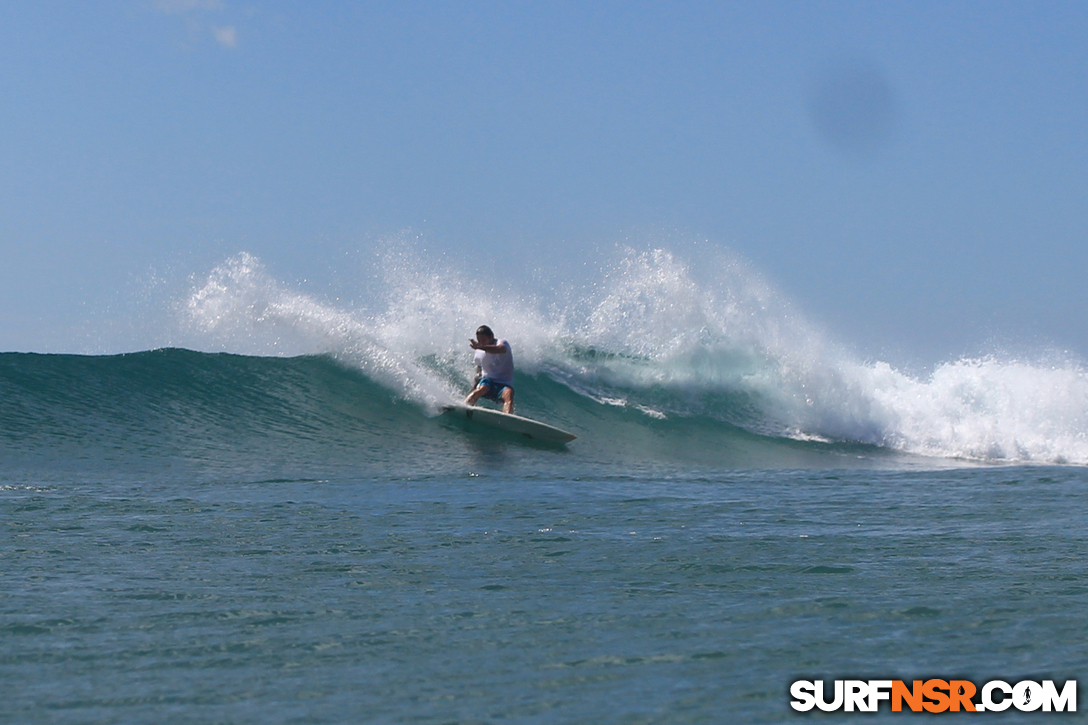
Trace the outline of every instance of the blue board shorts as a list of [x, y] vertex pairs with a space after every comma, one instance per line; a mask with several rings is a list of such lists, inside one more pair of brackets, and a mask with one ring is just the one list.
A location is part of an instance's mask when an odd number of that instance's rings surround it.
[[499, 383], [490, 378], [484, 377], [479, 382], [477, 387], [484, 385], [488, 386], [488, 391], [483, 397], [490, 400], [497, 401], [501, 400], [502, 391], [507, 388], [513, 389], [511, 385]]

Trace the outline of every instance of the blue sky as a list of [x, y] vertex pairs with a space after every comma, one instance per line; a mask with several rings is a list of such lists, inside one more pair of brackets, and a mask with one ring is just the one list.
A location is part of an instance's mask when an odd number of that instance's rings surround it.
[[590, 269], [617, 244], [670, 247], [697, 264], [700, 247], [724, 247], [747, 259], [813, 319], [863, 354], [925, 363], [1006, 347], [1019, 351], [1054, 346], [1088, 356], [1088, 284], [1088, 3], [1058, 2], [415, 3], [235, 2], [228, 0], [117, 0], [110, 2], [13, 2], [0, 4], [0, 350], [103, 351], [155, 343], [112, 334], [153, 276], [180, 283], [244, 249], [261, 257], [273, 275], [318, 295], [345, 283], [344, 259], [380, 248], [389, 237], [417, 236], [427, 247], [530, 281], [540, 265]]

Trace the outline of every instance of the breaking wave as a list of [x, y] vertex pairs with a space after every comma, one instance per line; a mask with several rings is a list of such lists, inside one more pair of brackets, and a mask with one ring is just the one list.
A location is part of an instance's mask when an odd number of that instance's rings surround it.
[[197, 281], [179, 306], [179, 344], [208, 352], [168, 349], [116, 356], [0, 354], [0, 442], [23, 451], [74, 444], [124, 450], [170, 449], [198, 459], [222, 450], [226, 461], [240, 446], [271, 456], [308, 440], [327, 454], [329, 445], [379, 461], [393, 461], [406, 450], [433, 450], [436, 462], [449, 454], [448, 433], [435, 418], [441, 405], [466, 394], [473, 373], [467, 339], [478, 324], [488, 323], [515, 348], [518, 412], [569, 428], [580, 436], [569, 452], [617, 462], [664, 459], [759, 467], [810, 466], [812, 456], [912, 456], [979, 461], [1088, 464], [1088, 376], [1080, 361], [982, 357], [945, 362], [925, 375], [911, 375], [884, 362], [859, 360], [833, 342], [751, 269], [734, 259], [702, 257], [697, 270], [669, 250], [626, 251], [591, 284], [535, 295], [481, 282], [452, 265], [402, 249], [389, 253], [365, 293], [366, 308], [318, 298], [276, 280], [252, 254], [235, 255]]
[[272, 278], [253, 255], [240, 254], [227, 260], [194, 286], [183, 313], [197, 346], [259, 355], [326, 354], [427, 410], [463, 394], [472, 379], [466, 340], [477, 324], [487, 323], [513, 343], [519, 373], [555, 381], [593, 404], [632, 410], [649, 420], [696, 419], [717, 421], [762, 436], [800, 440], [852, 442], [930, 456], [1013, 462], [1088, 463], [1088, 376], [1078, 360], [1039, 361], [982, 357], [945, 362], [924, 376], [912, 375], [883, 362], [858, 360], [832, 342], [757, 274], [741, 262], [723, 256], [696, 269], [671, 252], [660, 249], [641, 252], [628, 250], [592, 284], [564, 294], [531, 297], [505, 288], [484, 286], [454, 267], [401, 250], [388, 254], [369, 293], [370, 309], [348, 309], [292, 289]]

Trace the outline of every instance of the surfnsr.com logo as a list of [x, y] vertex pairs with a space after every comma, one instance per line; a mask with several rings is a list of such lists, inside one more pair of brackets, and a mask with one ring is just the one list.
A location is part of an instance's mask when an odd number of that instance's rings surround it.
[[905, 709], [915, 712], [1001, 712], [1012, 707], [1020, 711], [1075, 712], [1077, 708], [1077, 685], [1075, 680], [1066, 681], [1060, 691], [1053, 680], [1034, 681], [1026, 680], [1013, 685], [999, 680], [989, 681], [980, 688], [968, 680], [912, 680], [910, 685], [901, 680], [835, 680], [833, 690], [825, 700], [824, 681], [797, 680], [790, 686], [791, 708], [805, 713], [816, 708], [823, 711], [876, 712], [883, 701], [889, 702], [891, 711], [900, 712]]

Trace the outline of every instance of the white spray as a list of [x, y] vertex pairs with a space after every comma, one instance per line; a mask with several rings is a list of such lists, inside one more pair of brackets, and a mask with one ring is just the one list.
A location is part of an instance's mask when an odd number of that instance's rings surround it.
[[866, 442], [927, 455], [993, 460], [1088, 463], [1088, 376], [1080, 364], [1070, 361], [1048, 364], [991, 358], [957, 360], [939, 366], [926, 378], [913, 377], [882, 362], [863, 363], [829, 342], [758, 275], [735, 260], [724, 260], [697, 276], [688, 265], [666, 250], [626, 251], [579, 302], [562, 304], [483, 285], [445, 264], [400, 248], [382, 260], [383, 276], [371, 292], [381, 310], [348, 310], [287, 288], [269, 276], [251, 254], [233, 256], [196, 285], [183, 308], [194, 346], [254, 354], [330, 353], [407, 398], [431, 407], [463, 394], [469, 379], [467, 338], [478, 324], [487, 323], [514, 343], [519, 371], [547, 374], [601, 403], [634, 407], [654, 417], [716, 414], [704, 401], [720, 394], [742, 394], [758, 405], [759, 417], [747, 419], [748, 428], [772, 435]]

